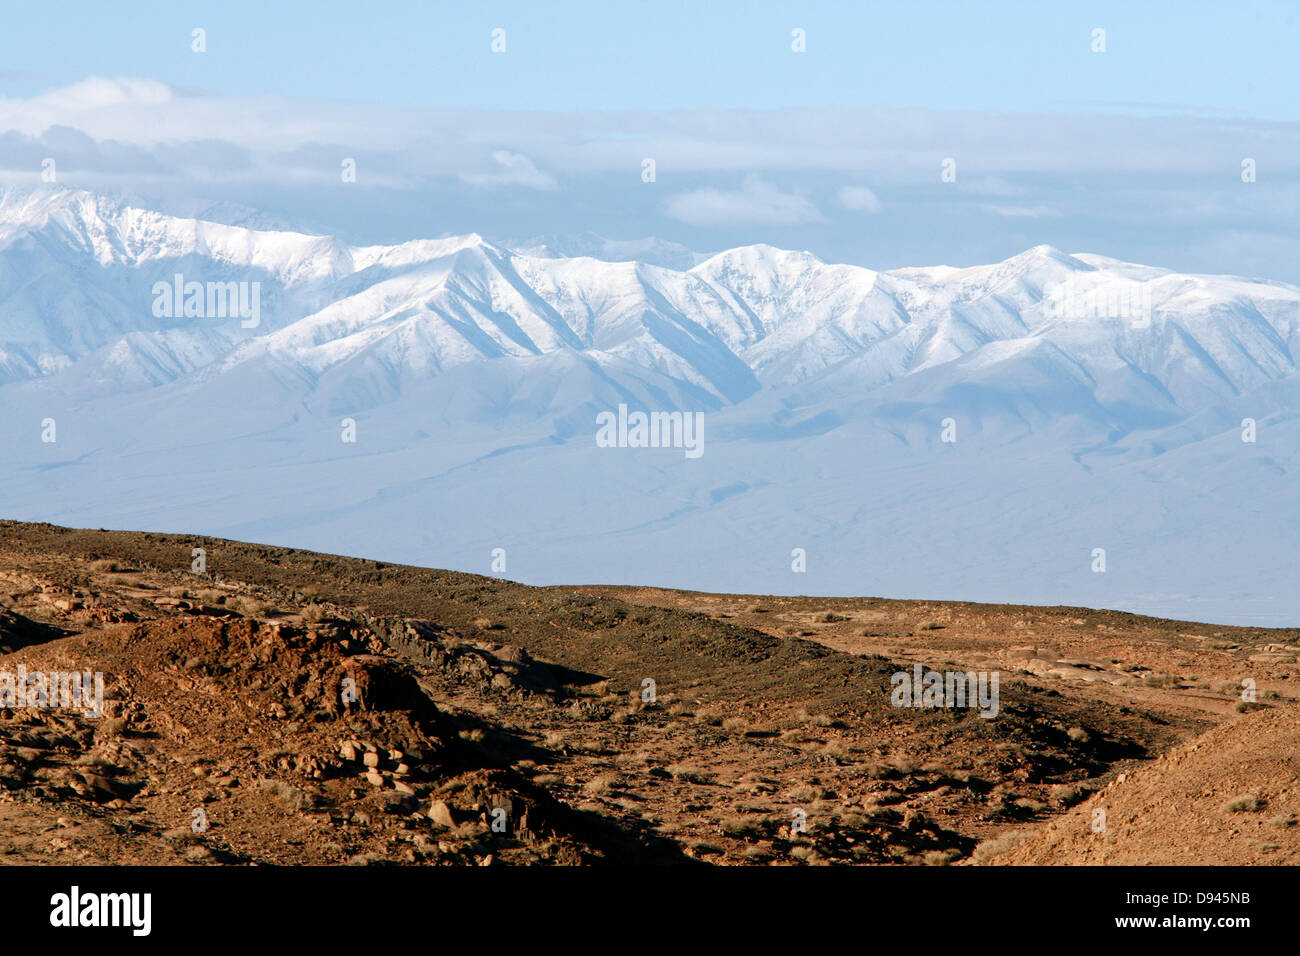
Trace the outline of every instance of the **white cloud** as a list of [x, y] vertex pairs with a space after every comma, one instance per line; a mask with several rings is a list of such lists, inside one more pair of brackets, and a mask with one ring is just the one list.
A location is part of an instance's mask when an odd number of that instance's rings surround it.
[[881, 206], [879, 199], [873, 191], [864, 186], [846, 186], [839, 191], [838, 198], [841, 205], [847, 210], [874, 214], [880, 212]]
[[169, 143], [218, 140], [250, 149], [290, 149], [322, 142], [363, 144], [372, 148], [389, 148], [412, 140], [413, 111], [367, 109], [358, 106], [271, 96], [236, 97], [187, 93], [156, 80], [137, 77], [90, 77], [72, 84], [48, 90], [30, 98], [0, 98], [0, 132], [14, 132], [36, 137], [52, 126], [70, 126], [97, 140], [151, 147]]
[[1061, 215], [1060, 211], [1047, 205], [1023, 206], [997, 204], [981, 204], [979, 208], [984, 211], [1004, 218], [1021, 219], [1053, 218]]
[[54, 89], [34, 97], [30, 102], [35, 110], [45, 109], [65, 115], [122, 106], [156, 106], [170, 102], [175, 94], [167, 84], [150, 79], [126, 77], [108, 78], [92, 76], [67, 86]]
[[824, 218], [814, 204], [801, 194], [785, 192], [751, 174], [739, 190], [723, 190], [709, 187], [677, 194], [669, 199], [665, 208], [665, 215], [689, 225], [700, 226], [748, 225], [754, 224], [791, 225], [824, 222]]
[[492, 153], [492, 158], [499, 168], [499, 171], [483, 173], [462, 173], [460, 177], [463, 181], [476, 186], [487, 188], [496, 188], [510, 186], [519, 186], [542, 191], [552, 191], [558, 188], [556, 180], [549, 174], [542, 171], [526, 156], [504, 150], [497, 150]]
[[[1300, 125], [1187, 118], [1164, 120], [1110, 115], [1000, 114], [873, 108], [587, 112], [557, 113], [383, 108], [277, 96], [236, 97], [187, 93], [153, 79], [92, 77], [27, 98], [0, 98], [0, 130], [38, 138], [53, 126], [70, 126], [95, 140], [154, 150], [181, 143], [223, 142], [265, 159], [252, 165], [283, 169], [283, 154], [298, 151], [369, 157], [365, 169], [376, 173], [376, 159], [385, 158], [388, 173], [413, 177], [463, 175], [482, 185], [518, 184], [545, 190], [555, 181], [541, 170], [565, 170], [571, 174], [638, 171], [643, 157], [655, 157], [661, 171], [698, 175], [754, 174], [770, 178], [822, 173], [850, 174], [879, 183], [929, 184], [938, 181], [937, 156], [959, 158], [959, 192], [1003, 198], [1030, 193], [1067, 175], [1223, 175], [1223, 155], [1236, 155], [1250, 141], [1262, 168], [1293, 176], [1300, 171]], [[810, 203], [796, 197], [779, 216], [809, 215]], [[727, 202], [727, 190], [717, 190], [711, 201]]]

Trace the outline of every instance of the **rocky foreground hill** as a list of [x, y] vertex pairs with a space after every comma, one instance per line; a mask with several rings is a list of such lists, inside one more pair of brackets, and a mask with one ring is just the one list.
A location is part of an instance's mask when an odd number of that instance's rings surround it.
[[[13, 688], [0, 711], [0, 860], [11, 863], [344, 864], [912, 864], [1188, 862], [1187, 833], [1195, 833], [1195, 863], [1294, 863], [1300, 853], [1296, 689], [1300, 632], [1190, 624], [1101, 611], [866, 599], [780, 598], [609, 588], [530, 588], [503, 580], [197, 537], [0, 522], [0, 695]], [[914, 667], [1001, 674], [999, 712], [991, 720], [962, 708], [892, 707], [891, 677]], [[98, 714], [17, 694], [50, 674], [100, 675], [103, 703]]]

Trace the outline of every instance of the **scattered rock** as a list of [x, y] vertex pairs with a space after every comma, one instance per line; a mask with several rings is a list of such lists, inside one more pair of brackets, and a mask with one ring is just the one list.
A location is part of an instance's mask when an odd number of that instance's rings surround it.
[[446, 828], [451, 828], [455, 826], [455, 819], [452, 810], [444, 801], [436, 800], [430, 803], [428, 815], [432, 822], [437, 825]]

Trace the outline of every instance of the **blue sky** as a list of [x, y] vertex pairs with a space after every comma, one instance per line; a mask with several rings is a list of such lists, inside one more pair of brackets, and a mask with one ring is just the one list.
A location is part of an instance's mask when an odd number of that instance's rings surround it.
[[[276, 94], [344, 100], [396, 107], [554, 110], [759, 108], [835, 105], [1019, 111], [1111, 109], [1220, 112], [1281, 120], [1300, 120], [1294, 61], [1300, 45], [1300, 5], [1284, 2], [1045, 2], [771, 3], [636, 2], [500, 3], [392, 2], [371, 4], [322, 0], [306, 3], [11, 4], [0, 40], [6, 90], [24, 93], [94, 75], [147, 75], [171, 84], [228, 95]], [[192, 56], [189, 31], [196, 26], [208, 30], [208, 55]], [[492, 56], [488, 36], [496, 26], [506, 29], [507, 56]], [[791, 56], [791, 29], [807, 30], [807, 54]], [[1091, 53], [1091, 31], [1106, 29], [1106, 54]]]
[[[876, 266], [994, 262], [1041, 242], [1192, 271], [1235, 272], [1300, 282], [1300, 109], [1294, 61], [1300, 46], [1300, 3], [684, 3], [297, 3], [13, 5], [0, 38], [0, 183], [34, 185], [45, 158], [56, 160], [60, 184], [114, 192], [190, 215], [217, 201], [262, 208], [287, 225], [372, 242], [474, 231], [499, 239], [592, 232], [623, 240], [653, 235], [705, 252], [754, 241], [810, 250], [827, 259]], [[358, 161], [357, 182], [341, 185], [338, 168], [345, 157]], [[491, 53], [491, 30], [505, 29], [506, 53]], [[194, 27], [206, 30], [206, 53], [190, 50]], [[794, 28], [806, 30], [806, 53], [790, 49]], [[657, 161], [656, 182], [640, 178], [644, 158]], [[956, 182], [940, 182], [940, 165], [955, 160]], [[1092, 51], [1096, 28], [1105, 30], [1105, 53]], [[1256, 164], [1256, 181], [1242, 182], [1244, 161]]]

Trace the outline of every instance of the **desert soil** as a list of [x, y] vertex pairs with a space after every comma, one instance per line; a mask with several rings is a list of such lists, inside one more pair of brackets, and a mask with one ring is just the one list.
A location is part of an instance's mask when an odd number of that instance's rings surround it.
[[[880, 864], [1295, 863], [1300, 852], [1300, 768], [1296, 758], [1299, 631], [1225, 627], [1082, 609], [910, 601], [722, 595], [640, 588], [528, 587], [503, 580], [193, 536], [79, 530], [0, 521], [0, 673], [102, 672], [105, 698], [102, 716], [63, 707], [0, 707], [0, 861], [11, 863], [473, 865], [620, 863], [759, 865]], [[914, 667], [1000, 674], [998, 716], [987, 720], [970, 709], [892, 707], [891, 676]], [[204, 569], [193, 571], [194, 549], [204, 549]]]

